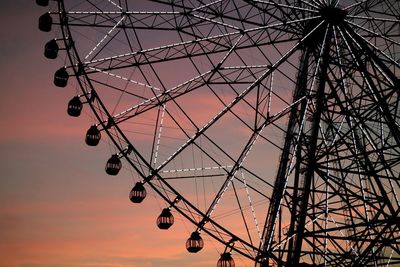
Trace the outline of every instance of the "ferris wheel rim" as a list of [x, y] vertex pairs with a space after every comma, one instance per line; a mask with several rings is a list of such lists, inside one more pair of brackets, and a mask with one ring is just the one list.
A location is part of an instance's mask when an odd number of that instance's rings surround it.
[[[84, 91], [81, 83], [78, 77], [84, 77], [92, 92], [96, 92], [94, 87], [91, 83], [90, 78], [88, 78], [86, 72], [83, 75], [78, 73], [78, 66], [74, 66], [74, 60], [68, 49], [68, 56], [71, 63], [71, 66], [83, 92], [92, 110], [99, 122], [98, 127], [100, 124], [105, 132], [106, 132], [110, 139], [118, 149], [120, 154], [129, 162], [129, 164], [135, 168], [134, 164], [126, 154], [126, 148], [122, 147], [114, 138], [108, 127], [107, 127], [96, 109], [89, 100], [88, 95], [89, 92]], [[233, 234], [201, 211], [189, 201], [187, 200], [177, 191], [157, 172], [153, 168], [149, 163], [148, 168], [158, 177], [157, 181], [161, 181], [166, 186], [176, 195], [179, 201], [183, 201], [201, 215], [205, 219], [209, 222], [218, 227], [233, 238], [238, 238]], [[174, 202], [176, 200], [171, 200], [161, 192], [156, 185], [152, 183], [152, 179], [147, 179], [149, 176], [142, 176], [144, 182], [149, 184], [169, 205], [172, 205], [177, 211], [194, 224], [201, 230], [206, 232], [213, 237], [225, 245], [228, 243], [209, 231], [200, 224], [192, 219], [183, 211], [177, 207], [173, 206]], [[79, 64], [83, 64], [75, 47], [74, 43], [70, 44], [68, 40], [63, 29], [64, 41], [66, 46], [71, 44], [74, 54], [73, 56], [77, 59]], [[130, 140], [125, 135], [123, 131], [119, 128], [118, 124], [114, 124], [112, 127], [117, 130], [120, 135], [123, 138], [127, 145], [133, 147]], [[63, 17], [66, 12], [64, 5], [64, 1], [59, 1], [58, 5], [60, 10], [60, 22], [64, 19]], [[95, 98], [102, 107], [104, 113], [108, 115], [109, 118], [113, 118], [99, 97]], [[249, 244], [246, 241], [239, 238], [243, 244], [247, 245], [255, 251], [260, 251], [260, 249]], [[66, 27], [69, 37], [73, 37], [67, 23], [61, 25], [62, 28]], [[233, 249], [244, 256], [249, 257], [249, 255], [237, 249], [233, 246]], [[148, 163], [144, 158], [141, 162]], [[271, 253], [270, 257], [274, 257], [273, 253]], [[257, 260], [255, 257], [251, 260]], [[140, 156], [140, 153], [136, 154]]]
[[[228, 236], [231, 236], [231, 240], [239, 241], [246, 246], [248, 251], [256, 251], [256, 257], [252, 257], [249, 253], [246, 253], [234, 246], [230, 246], [231, 249], [255, 262], [262, 260], [257, 254], [260, 252], [259, 247], [256, 247], [241, 239], [212, 219], [208, 218], [203, 212], [196, 208], [191, 202], [187, 200], [164, 179], [161, 176], [157, 171], [156, 175], [159, 179], [162, 182], [172, 191], [177, 195], [177, 199], [184, 202], [204, 218], [207, 218], [204, 222], [209, 223], [218, 228]], [[125, 151], [126, 149], [120, 146], [109, 131], [109, 127], [104, 124], [96, 109], [92, 104], [92, 101], [88, 95], [89, 92], [83, 90], [84, 87], [79, 78], [83, 76], [91, 89], [90, 93], [94, 92], [96, 94], [95, 87], [91, 84], [91, 80], [87, 77], [86, 71], [82, 74], [78, 74], [78, 70], [73, 67], [74, 75], [77, 79], [81, 89], [93, 113], [99, 122], [96, 126], [97, 127], [101, 125], [109, 138], [130, 165], [136, 169], [135, 164], [126, 155]], [[226, 246], [230, 245], [230, 239], [228, 242], [204, 227], [204, 224], [201, 224], [193, 219], [178, 207], [174, 205], [175, 200], [171, 200], [164, 194], [153, 184], [152, 179], [146, 179], [147, 177], [142, 176], [143, 180], [142, 183], [146, 183], [150, 185], [153, 190], [167, 203], [195, 226], [197, 232], [203, 231], [213, 238]], [[71, 64], [71, 66], [76, 66], [83, 63], [75, 47], [75, 43], [70, 41], [64, 31], [65, 30], [61, 30], [64, 37], [65, 46], [70, 46], [71, 50], [67, 50], [68, 57]], [[64, 18], [63, 17], [67, 12], [64, 6], [64, 0], [58, 0], [59, 9], [62, 10], [59, 14], [61, 22]], [[133, 147], [128, 138], [124, 134], [122, 130], [115, 124], [113, 126], [125, 140], [127, 144]], [[104, 112], [110, 117], [113, 117], [108, 112], [100, 98], [96, 98], [102, 107]], [[71, 32], [67, 23], [62, 23], [61, 28], [66, 28], [69, 37], [72, 37]], [[74, 54], [79, 64], [73, 64], [72, 56], [69, 54], [72, 49]], [[278, 260], [276, 256], [271, 253], [269, 256]], [[147, 167], [153, 171], [152, 166], [148, 165]], [[139, 169], [136, 170], [140, 173]], [[144, 159], [143, 162], [147, 162]]]

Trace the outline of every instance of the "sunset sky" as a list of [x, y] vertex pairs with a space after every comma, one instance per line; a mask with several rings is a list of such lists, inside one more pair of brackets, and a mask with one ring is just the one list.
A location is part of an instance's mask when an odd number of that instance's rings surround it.
[[130, 266], [134, 267], [161, 266], [215, 266], [219, 254], [211, 241], [199, 255], [191, 255], [185, 251], [185, 242], [192, 229], [187, 223], [178, 222], [167, 232], [158, 230], [155, 224], [161, 205], [150, 195], [143, 204], [134, 206], [129, 202], [128, 194], [132, 184], [131, 179], [122, 176], [114, 177], [107, 176], [104, 171], [104, 164], [108, 158], [108, 152], [97, 149], [96, 153], [84, 144], [84, 135], [89, 124], [85, 118], [75, 119], [66, 114], [66, 105], [71, 95], [67, 88], [61, 90], [52, 84], [53, 72], [60, 67], [60, 61], [49, 61], [43, 57], [43, 46], [52, 36], [37, 29], [37, 18], [47, 10], [37, 6], [33, 0], [0, 1], [1, 40], [0, 45], [1, 56], [0, 63], [1, 72], [0, 109], [3, 115], [0, 136], [0, 157], [1, 167], [0, 190], [0, 267], [22, 266], [27, 267], [102, 266]]
[[[394, 123], [398, 110], [395, 94], [398, 70], [391, 58], [398, 60], [398, 42], [390, 39], [398, 14], [375, 1], [371, 8], [373, 14], [387, 13], [388, 18], [370, 18], [369, 8], [343, 1], [347, 6], [299, 7], [295, 4], [264, 8], [269, 2], [237, 5], [236, 1], [216, 1], [188, 11], [191, 1], [180, 7], [141, 0], [126, 1], [135, 12], [129, 12], [112, 1], [69, 1], [64, 12], [51, 13], [55, 22], [62, 25], [68, 19], [68, 33], [53, 25], [52, 32], [40, 32], [37, 19], [50, 8], [37, 6], [34, 0], [1, 0], [0, 5], [0, 111], [3, 115], [0, 136], [0, 267], [215, 267], [221, 253], [231, 248], [237, 267], [253, 267], [255, 263], [240, 257], [239, 252], [259, 261], [269, 253], [276, 253], [287, 262], [324, 263], [354, 260], [353, 253], [362, 264], [367, 258], [375, 259], [391, 250], [390, 261], [394, 251], [390, 244], [374, 249], [393, 237], [394, 231], [370, 232], [370, 226], [384, 219], [391, 222], [396, 207], [398, 184], [391, 182], [399, 172], [393, 151], [397, 151]], [[190, 234], [200, 228], [206, 246], [197, 254], [189, 254], [184, 245]], [[158, 229], [156, 219], [169, 202], [176, 222], [168, 231]], [[148, 195], [142, 204], [132, 204], [128, 197], [132, 186], [139, 181], [145, 181]], [[67, 115], [67, 103], [76, 95], [86, 100], [81, 117], [75, 118]], [[105, 163], [114, 153], [121, 158], [123, 167], [118, 176], [106, 175]], [[85, 145], [85, 133], [94, 124], [103, 134], [99, 147]], [[68, 87], [62, 88], [53, 85], [54, 72], [64, 65], [69, 75]], [[61, 47], [58, 59], [50, 60], [44, 57], [44, 45], [54, 39]], [[193, 224], [179, 216], [179, 211], [192, 220]], [[348, 31], [352, 24], [362, 29]], [[361, 237], [376, 235], [372, 241]], [[214, 241], [205, 232], [223, 241]], [[370, 33], [385, 28], [388, 32]], [[363, 49], [373, 44], [373, 50]]]

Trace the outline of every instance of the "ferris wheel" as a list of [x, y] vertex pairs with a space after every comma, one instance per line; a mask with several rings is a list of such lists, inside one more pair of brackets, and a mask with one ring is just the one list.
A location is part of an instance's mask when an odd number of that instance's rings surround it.
[[54, 73], [54, 84], [62, 88], [74, 82], [77, 92], [68, 103], [68, 114], [78, 118], [83, 108], [91, 110], [93, 124], [88, 126], [85, 140], [87, 145], [94, 146], [108, 139], [114, 151], [106, 163], [105, 171], [110, 175], [117, 175], [123, 168], [131, 171], [134, 181], [129, 197], [133, 203], [141, 203], [150, 189], [160, 197], [165, 205], [156, 221], [159, 228], [165, 230], [171, 227], [177, 214], [192, 223], [192, 231], [185, 244], [190, 253], [197, 253], [206, 245], [203, 239], [205, 235], [220, 242], [223, 251], [217, 263], [219, 267], [235, 267], [234, 257], [244, 257], [257, 266], [400, 266], [399, 212], [400, 172], [400, 2], [396, 0], [159, 0], [152, 1], [114, 0], [36, 0], [38, 5], [51, 6], [50, 10], [39, 18], [39, 30], [56, 32], [55, 38], [46, 43], [44, 53], [48, 59], [60, 58], [60, 51], [66, 51], [64, 65]]

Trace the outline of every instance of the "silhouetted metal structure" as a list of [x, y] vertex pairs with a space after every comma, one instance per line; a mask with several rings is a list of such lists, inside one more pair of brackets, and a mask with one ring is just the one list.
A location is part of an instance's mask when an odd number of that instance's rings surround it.
[[45, 47], [44, 54], [46, 58], [53, 59], [57, 58], [59, 50], [59, 47], [55, 39], [51, 40], [47, 43], [46, 43]]
[[220, 258], [217, 263], [217, 267], [235, 267], [235, 263], [231, 255], [231, 253], [227, 252], [223, 252], [225, 253], [222, 253]]
[[109, 159], [106, 164], [105, 169], [106, 173], [114, 176], [118, 174], [122, 167], [122, 164], [120, 159], [118, 155], [117, 154], [113, 154]]
[[[79, 117], [83, 108], [83, 104], [79, 97], [80, 96], [75, 96], [70, 100], [68, 104], [67, 111], [68, 115], [72, 116], [73, 117]], [[98, 129], [97, 131], [97, 127], [95, 131], [95, 129], [91, 129], [91, 130], [89, 133], [90, 136], [86, 138], [88, 139], [88, 138], [92, 140], [97, 139], [99, 140], [100, 139]]]
[[[92, 125], [88, 130], [86, 134], [85, 141], [88, 146], [97, 146], [99, 143], [101, 139], [101, 133], [97, 127], [96, 125]], [[74, 111], [76, 108], [76, 104], [78, 103], [71, 103], [72, 99], [69, 106], [73, 106]]]
[[40, 6], [48, 6], [49, 2], [49, 0], [36, 0], [36, 3]]
[[[66, 50], [69, 62], [55, 73], [54, 84], [64, 88], [72, 75], [78, 91], [68, 105], [68, 114], [79, 117], [83, 104], [89, 104], [95, 124], [86, 133], [86, 144], [96, 147], [104, 131], [116, 152], [107, 163], [106, 172], [114, 176], [120, 172], [123, 158], [133, 173], [134, 186], [129, 195], [131, 202], [141, 203], [147, 195], [145, 187], [149, 187], [168, 204], [156, 221], [161, 230], [169, 228], [174, 221], [172, 210], [194, 224], [195, 229], [185, 244], [189, 252], [198, 252], [205, 246], [200, 231], [231, 249], [222, 255], [216, 266], [235, 266], [231, 253], [253, 262], [256, 267], [277, 266], [400, 266], [399, 210], [400, 172], [400, 2], [395, 0], [215, 0], [95, 1], [50, 1], [50, 11], [39, 18], [39, 29], [46, 32], [57, 26], [59, 34], [45, 46], [45, 57], [56, 58], [60, 50]], [[48, 6], [48, 1], [37, 1], [38, 6]]]
[[161, 229], [165, 230], [170, 228], [173, 224], [174, 222], [174, 218], [169, 208], [164, 208], [161, 213], [157, 219], [157, 226]]
[[147, 195], [147, 193], [145, 187], [144, 187], [142, 182], [137, 182], [133, 187], [130, 192], [129, 196], [130, 200], [134, 203], [140, 203], [144, 200]]
[[192, 253], [196, 253], [203, 249], [204, 245], [204, 242], [199, 232], [195, 231], [196, 232], [192, 232], [192, 233], [186, 242], [186, 248], [188, 252]]
[[53, 21], [51, 15], [48, 13], [46, 13], [41, 16], [40, 15], [39, 22], [39, 29], [42, 31], [46, 32], [50, 32], [52, 28], [52, 23]]
[[58, 86], [59, 87], [66, 87], [68, 82], [69, 76], [68, 72], [67, 72], [65, 67], [62, 67], [55, 72], [54, 77], [54, 85]]

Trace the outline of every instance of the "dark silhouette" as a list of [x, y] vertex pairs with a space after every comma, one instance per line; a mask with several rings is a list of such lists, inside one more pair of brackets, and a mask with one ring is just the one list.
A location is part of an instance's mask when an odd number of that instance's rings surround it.
[[69, 75], [65, 67], [63, 67], [61, 68], [55, 72], [54, 79], [54, 84], [59, 87], [66, 87], [66, 86], [68, 82]]
[[118, 174], [122, 167], [122, 164], [120, 159], [118, 155], [119, 154], [113, 154], [107, 162], [106, 165], [105, 170], [107, 174], [112, 175], [114, 176]]
[[200, 251], [203, 247], [204, 246], [204, 242], [200, 235], [200, 233], [196, 231], [197, 232], [193, 232], [188, 240], [187, 240], [186, 244], [186, 248], [188, 252], [192, 253], [196, 253]]
[[55, 39], [52, 39], [54, 40], [50, 40], [48, 43], [47, 42], [45, 46], [44, 53], [45, 57], [49, 59], [53, 59], [57, 58], [59, 50], [59, 47]]
[[161, 229], [165, 230], [170, 228], [172, 226], [174, 222], [174, 218], [170, 210], [170, 208], [164, 208], [161, 213], [157, 219], [157, 226]]
[[231, 255], [231, 253], [227, 252], [223, 252], [225, 253], [222, 253], [220, 258], [217, 263], [217, 267], [235, 267], [235, 263]]
[[37, 5], [42, 6], [48, 6], [49, 2], [49, 0], [36, 0]]
[[85, 141], [88, 146], [97, 146], [101, 138], [101, 134], [97, 127], [94, 125], [92, 125], [88, 130], [86, 134], [86, 136]]
[[[73, 117], [79, 117], [81, 113], [83, 106], [82, 102], [78, 96], [75, 96], [69, 101], [67, 111], [68, 114]], [[101, 138], [97, 139], [100, 140], [100, 139]]]
[[129, 196], [131, 202], [136, 203], [141, 203], [144, 199], [146, 197], [147, 193], [145, 188], [141, 182], [137, 182], [133, 188], [131, 190]]
[[39, 29], [42, 31], [46, 32], [50, 32], [52, 28], [52, 23], [53, 21], [51, 15], [48, 13], [46, 13], [39, 17]]

